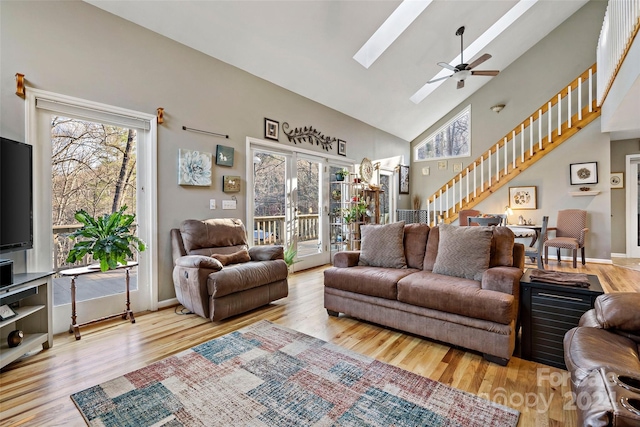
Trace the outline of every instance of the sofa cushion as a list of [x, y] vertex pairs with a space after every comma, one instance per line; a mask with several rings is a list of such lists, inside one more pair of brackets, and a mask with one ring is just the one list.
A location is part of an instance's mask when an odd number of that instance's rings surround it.
[[615, 329], [640, 334], [640, 313], [638, 313], [638, 307], [640, 307], [640, 293], [627, 293], [616, 293], [600, 295], [596, 299], [594, 306], [598, 322], [606, 329]]
[[513, 249], [515, 241], [515, 236], [512, 230], [507, 227], [494, 227], [491, 245], [491, 254], [489, 267], [504, 266], [513, 266]]
[[397, 222], [395, 223], [380, 225], [361, 225], [361, 252], [359, 260], [359, 265], [368, 266], [394, 268], [407, 268], [403, 242], [405, 222]]
[[435, 273], [475, 280], [481, 280], [483, 272], [489, 267], [491, 251], [491, 244], [493, 232], [492, 227], [462, 227], [443, 224], [440, 227], [438, 250], [435, 263], [432, 271]]
[[229, 218], [222, 219], [194, 220], [191, 219], [183, 221], [180, 230], [186, 252], [191, 255], [195, 254], [210, 255], [206, 253], [198, 252], [199, 249], [240, 246], [241, 247], [231, 251], [234, 252], [242, 248], [247, 246], [246, 230], [241, 220]]
[[248, 250], [244, 249], [227, 255], [223, 254], [212, 254], [211, 258], [217, 259], [223, 266], [234, 264], [242, 263], [251, 261], [251, 258], [249, 254]]
[[265, 285], [274, 282], [287, 279], [288, 273], [288, 269], [284, 260], [275, 260], [273, 261], [254, 261], [226, 266], [222, 270], [212, 273], [208, 276], [207, 285], [209, 295], [213, 298], [219, 298], [223, 296]]
[[438, 252], [439, 238], [439, 226], [431, 228], [429, 234], [425, 252], [425, 256], [423, 264], [423, 269], [429, 271], [433, 270], [433, 267], [435, 263]]
[[[420, 271], [399, 280], [397, 285], [398, 295], [397, 300], [409, 304], [441, 311], [504, 324], [508, 324], [515, 319], [517, 301], [513, 295], [495, 291], [481, 289], [479, 282], [473, 280], [443, 275], [425, 271]], [[479, 227], [469, 227], [474, 229]]]
[[418, 271], [414, 269], [396, 269], [365, 266], [354, 266], [356, 267], [345, 268], [331, 267], [324, 271], [324, 283], [325, 287], [333, 288], [356, 293], [393, 300], [397, 299], [397, 282], [404, 277]]
[[572, 373], [572, 381], [576, 384], [580, 384], [592, 370], [605, 366], [612, 371], [627, 370], [634, 372], [640, 372], [640, 362], [637, 343], [629, 339], [602, 329], [587, 327], [579, 327], [569, 330], [564, 336], [564, 358], [568, 371]]
[[404, 230], [404, 244], [407, 267], [412, 268], [416, 268], [422, 270], [425, 256], [426, 246], [430, 228], [427, 224], [420, 223], [406, 224]]

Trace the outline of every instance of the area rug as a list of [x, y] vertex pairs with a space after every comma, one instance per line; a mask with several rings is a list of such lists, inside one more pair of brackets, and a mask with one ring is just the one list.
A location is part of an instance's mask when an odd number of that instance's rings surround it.
[[517, 426], [519, 412], [426, 378], [267, 321], [260, 322], [197, 346], [138, 370], [70, 396], [89, 425], [94, 426], [313, 426], [495, 426]]

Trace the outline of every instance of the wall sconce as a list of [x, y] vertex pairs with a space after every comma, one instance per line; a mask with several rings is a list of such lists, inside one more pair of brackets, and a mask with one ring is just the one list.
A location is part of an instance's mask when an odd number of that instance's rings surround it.
[[16, 79], [16, 95], [17, 95], [23, 98], [25, 97], [25, 96], [24, 75], [20, 73], [16, 73], [15, 75]]
[[158, 108], [157, 109], [157, 122], [158, 124], [162, 124], [164, 121], [164, 108], [160, 107]]
[[498, 113], [504, 109], [505, 108], [505, 104], [498, 104], [491, 107], [490, 108], [493, 112]]
[[509, 215], [513, 215], [513, 212], [511, 208], [507, 205], [506, 207], [505, 205], [505, 211], [504, 209], [505, 217], [505, 225], [508, 225], [508, 217]]

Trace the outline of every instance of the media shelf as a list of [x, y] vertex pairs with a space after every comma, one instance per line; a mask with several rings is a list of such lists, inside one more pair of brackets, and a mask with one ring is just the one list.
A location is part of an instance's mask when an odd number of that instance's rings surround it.
[[[45, 350], [53, 345], [52, 320], [52, 292], [51, 279], [52, 273], [46, 273], [24, 273], [14, 275], [14, 282], [9, 290], [0, 292], [0, 304], [12, 303], [12, 309], [17, 315], [0, 322], [0, 368], [16, 360], [25, 354], [41, 347]], [[11, 348], [8, 346], [7, 337], [12, 330], [21, 330], [24, 334], [23, 341], [19, 346]]]

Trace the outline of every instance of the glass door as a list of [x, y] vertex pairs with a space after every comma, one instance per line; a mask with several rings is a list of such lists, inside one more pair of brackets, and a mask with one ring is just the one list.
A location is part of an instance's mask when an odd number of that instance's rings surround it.
[[640, 258], [640, 155], [627, 155], [627, 182], [625, 183], [626, 189], [627, 221], [627, 258]]

